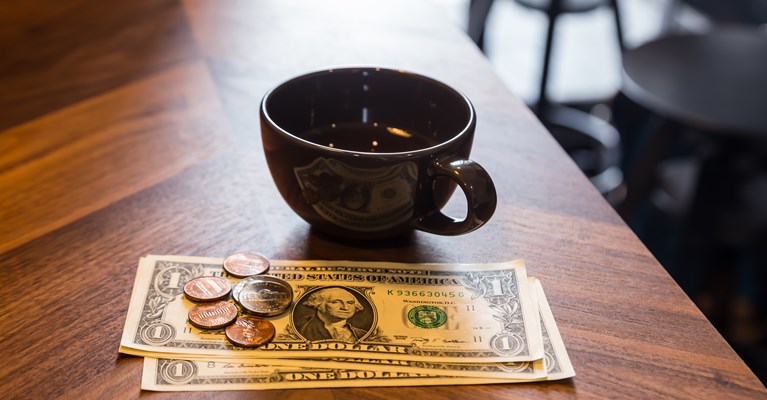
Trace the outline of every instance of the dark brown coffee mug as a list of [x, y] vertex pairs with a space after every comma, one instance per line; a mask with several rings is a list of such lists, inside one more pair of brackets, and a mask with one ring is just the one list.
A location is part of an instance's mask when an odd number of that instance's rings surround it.
[[[472, 144], [476, 121], [474, 108], [465, 96], [443, 83], [414, 73], [384, 68], [359, 67], [324, 70], [303, 75], [280, 84], [264, 96], [260, 110], [262, 140], [268, 165], [274, 181], [283, 198], [297, 214], [317, 229], [333, 235], [355, 239], [373, 239], [400, 235], [414, 229], [442, 235], [458, 235], [473, 231], [488, 221], [496, 207], [496, 192], [491, 178], [481, 166], [468, 158]], [[457, 183], [467, 198], [467, 216], [460, 221], [448, 216], [440, 211], [450, 197]]]

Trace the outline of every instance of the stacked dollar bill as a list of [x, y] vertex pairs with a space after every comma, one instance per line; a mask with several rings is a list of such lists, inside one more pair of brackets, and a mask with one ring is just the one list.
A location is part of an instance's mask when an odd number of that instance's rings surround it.
[[490, 384], [562, 379], [575, 375], [539, 280], [527, 276], [522, 260], [493, 264], [412, 264], [336, 261], [272, 261], [269, 273], [291, 283], [294, 298], [288, 312], [269, 318], [278, 332], [271, 342], [257, 348], [245, 349], [234, 346], [226, 340], [223, 330], [199, 330], [187, 321], [188, 310], [194, 305], [182, 295], [184, 283], [198, 276], [223, 276], [235, 283], [238, 279], [227, 275], [222, 268], [222, 259], [174, 256], [147, 256], [140, 260], [119, 352], [145, 357], [142, 384], [145, 390], [178, 391], [432, 385]]

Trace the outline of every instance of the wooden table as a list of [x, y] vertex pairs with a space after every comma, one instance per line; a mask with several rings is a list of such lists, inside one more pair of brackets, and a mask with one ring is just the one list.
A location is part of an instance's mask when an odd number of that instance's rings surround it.
[[[0, 10], [0, 288], [0, 392], [4, 398], [130, 398], [149, 393], [140, 393], [141, 359], [116, 353], [139, 256], [149, 253], [224, 256], [240, 249], [257, 249], [273, 258], [381, 260], [407, 262], [486, 262], [525, 258], [530, 274], [541, 278], [578, 376], [561, 382], [503, 385], [162, 394], [157, 396], [183, 398], [285, 397], [323, 399], [391, 398], [471, 399], [607, 397], [753, 398], [767, 396], [767, 391], [569, 159], [521, 101], [508, 91], [470, 40], [426, 2], [354, 1], [205, 1], [145, 0], [110, 2], [85, 0], [77, 2], [6, 2]], [[308, 70], [346, 64], [394, 66], [426, 74], [455, 86], [473, 100], [480, 119], [472, 157], [485, 166], [496, 181], [500, 207], [488, 225], [464, 237], [442, 237], [419, 233], [400, 239], [353, 247], [316, 234], [283, 203], [268, 175], [259, 137], [257, 105], [265, 90], [280, 81]]]

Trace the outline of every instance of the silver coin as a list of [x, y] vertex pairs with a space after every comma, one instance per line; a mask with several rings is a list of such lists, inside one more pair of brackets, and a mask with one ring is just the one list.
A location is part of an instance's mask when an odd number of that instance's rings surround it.
[[[232, 293], [232, 297], [239, 305], [239, 297], [240, 293], [246, 285], [257, 284], [259, 276], [252, 276], [243, 279], [233, 286]], [[266, 277], [273, 278], [272, 276], [267, 275], [261, 275]]]
[[231, 294], [232, 295], [232, 299], [239, 304], [239, 295], [242, 290], [247, 282], [249, 278], [242, 280], [235, 285], [233, 286]]
[[293, 292], [289, 283], [282, 279], [276, 277], [265, 275], [248, 277], [239, 283], [243, 283], [243, 287], [237, 292], [235, 299], [244, 311], [259, 316], [267, 317], [280, 314], [286, 310], [292, 302], [293, 296]]

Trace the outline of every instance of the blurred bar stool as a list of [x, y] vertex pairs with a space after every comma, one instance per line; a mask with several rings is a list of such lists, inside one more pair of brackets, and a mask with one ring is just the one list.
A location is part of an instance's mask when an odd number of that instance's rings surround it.
[[[712, 276], [739, 263], [744, 253], [751, 260], [767, 260], [767, 35], [757, 29], [727, 28], [700, 35], [667, 36], [625, 52], [623, 56], [623, 96], [653, 113], [660, 123], [632, 140], [624, 140], [624, 153], [631, 161], [624, 170], [628, 193], [618, 211], [633, 228], [644, 203], [648, 204], [656, 193], [666, 193], [670, 203], [675, 202], [673, 190], [687, 184], [692, 190], [691, 201], [680, 214], [680, 248], [670, 272], [693, 299]], [[687, 154], [700, 165], [697, 174], [672, 178], [662, 168], [681, 144], [692, 150]], [[759, 285], [767, 276], [763, 265], [749, 283]]]
[[[552, 104], [548, 97], [547, 92], [555, 26], [560, 16], [564, 14], [588, 12], [602, 6], [611, 6], [614, 12], [617, 38], [621, 50], [623, 50], [623, 32], [619, 16], [617, 0], [515, 0], [519, 5], [546, 13], [548, 22], [538, 100], [530, 106], [560, 144], [608, 201], [615, 205], [623, 199], [623, 174], [618, 165], [620, 157], [620, 135], [611, 125], [588, 113], [556, 104]], [[469, 7], [468, 34], [482, 50], [484, 44], [485, 22], [490, 10], [493, 0], [471, 0]]]
[[[519, 4], [527, 8], [544, 12], [547, 16], [548, 22], [542, 66], [542, 71], [539, 86], [539, 97], [537, 103], [530, 106], [540, 115], [544, 115], [550, 103], [547, 93], [555, 28], [561, 14], [572, 14], [589, 12], [603, 6], [609, 6], [613, 11], [615, 23], [617, 42], [622, 52], [624, 48], [623, 30], [617, 0], [514, 0]], [[486, 20], [494, 0], [471, 0], [469, 6], [469, 18], [467, 32], [471, 39], [477, 44], [480, 49], [484, 49], [484, 37]]]
[[629, 192], [621, 208], [624, 217], [630, 217], [639, 199], [646, 197], [654, 182], [655, 168], [665, 155], [676, 133], [685, 128], [704, 133], [718, 145], [730, 143], [767, 139], [767, 36], [757, 30], [741, 28], [729, 28], [702, 35], [667, 36], [623, 53], [624, 72], [622, 94], [664, 119], [663, 125], [632, 149], [627, 149], [637, 161], [626, 171]]
[[539, 98], [537, 103], [533, 107], [538, 114], [539, 118], [546, 119], [548, 109], [550, 103], [547, 92], [555, 28], [561, 14], [570, 14], [590, 12], [601, 6], [608, 6], [612, 7], [615, 23], [617, 41], [622, 52], [624, 48], [623, 31], [618, 8], [617, 0], [514, 0], [519, 4], [525, 7], [541, 11], [547, 14], [548, 20], [548, 24], [540, 84], [539, 89]]

